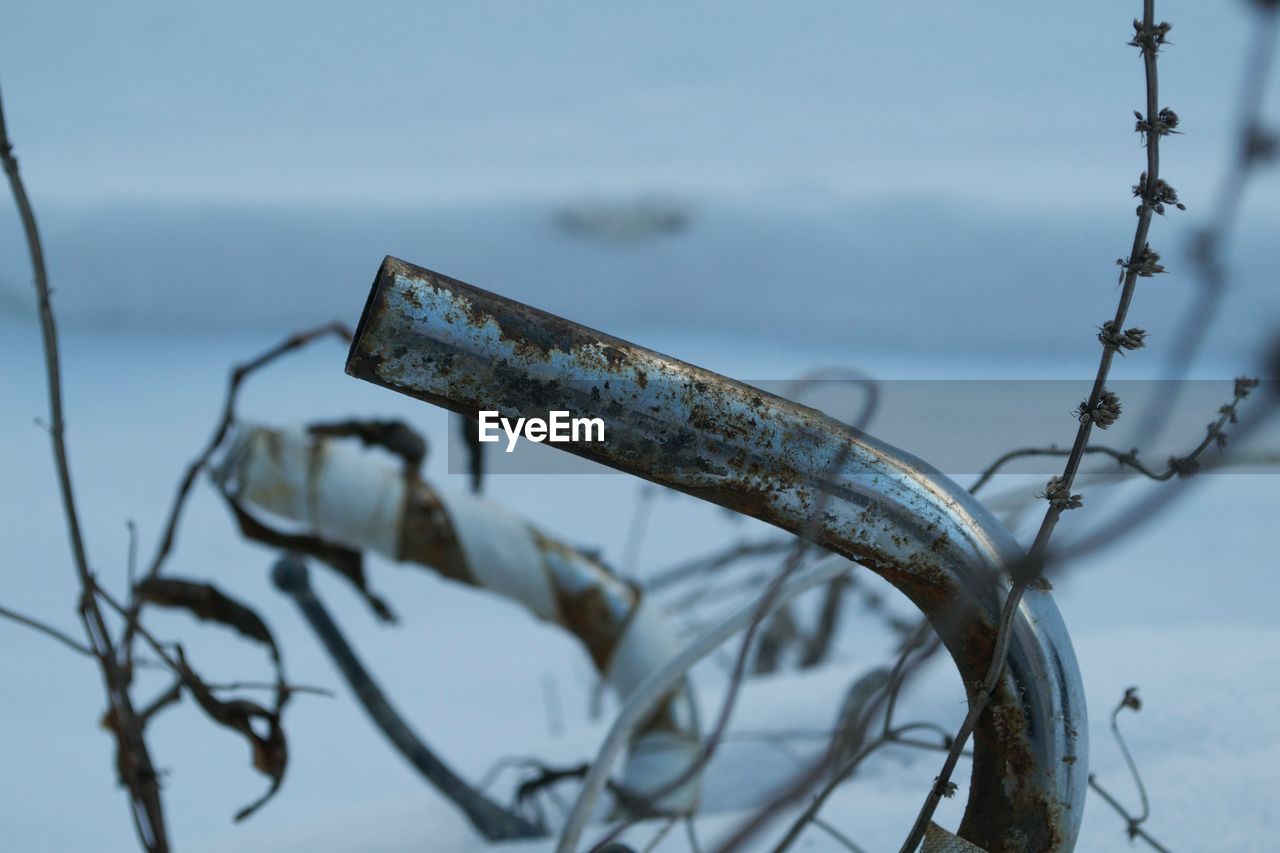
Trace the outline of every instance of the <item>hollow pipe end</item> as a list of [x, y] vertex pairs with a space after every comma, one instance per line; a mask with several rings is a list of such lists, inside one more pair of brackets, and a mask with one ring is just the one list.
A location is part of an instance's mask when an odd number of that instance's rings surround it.
[[371, 286], [352, 339], [345, 365], [345, 372], [352, 377], [381, 384], [377, 378], [376, 365], [379, 357], [370, 352], [368, 347], [363, 344], [370, 317], [375, 314], [381, 301], [380, 297], [386, 283], [393, 280], [397, 270], [418, 269], [413, 265], [387, 254], [380, 264]]

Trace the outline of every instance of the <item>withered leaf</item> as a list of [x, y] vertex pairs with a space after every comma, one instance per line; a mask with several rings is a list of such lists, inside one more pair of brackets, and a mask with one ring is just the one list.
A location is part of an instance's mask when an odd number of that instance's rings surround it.
[[363, 445], [380, 447], [402, 460], [408, 473], [416, 475], [420, 470], [427, 453], [426, 439], [401, 420], [351, 419], [343, 421], [310, 424], [307, 429], [311, 435], [330, 437], [356, 437]]
[[248, 513], [224, 488], [222, 493], [233, 513], [242, 534], [249, 539], [281, 550], [294, 551], [311, 556], [325, 563], [336, 570], [356, 587], [379, 617], [388, 622], [395, 622], [395, 616], [387, 604], [368, 587], [360, 552], [329, 542], [314, 536], [288, 533], [272, 529]]
[[274, 659], [278, 661], [281, 655], [268, 627], [253, 609], [227, 596], [211, 584], [176, 578], [149, 578], [135, 587], [135, 594], [139, 600], [158, 606], [185, 609], [199, 620], [212, 621], [228, 626], [242, 635], [268, 646]]
[[[280, 715], [291, 694], [285, 684], [280, 651], [267, 625], [253, 609], [224, 594], [211, 584], [179, 578], [149, 578], [136, 586], [135, 595], [138, 600], [152, 605], [186, 610], [200, 620], [212, 621], [229, 627], [243, 636], [268, 646], [276, 671], [276, 696], [274, 708], [270, 709], [246, 699], [219, 700], [188, 663], [181, 647], [177, 647], [175, 665], [179, 681], [209, 718], [221, 725], [241, 733], [251, 744], [253, 767], [271, 779], [271, 784], [264, 795], [238, 812], [235, 817], [237, 821], [245, 819], [268, 801], [281, 786], [287, 763], [287, 748]], [[142, 713], [144, 721], [160, 709], [178, 700], [180, 694], [176, 685]], [[253, 726], [256, 720], [265, 735]]]
[[[280, 720], [281, 708], [287, 700], [287, 691], [280, 690], [274, 711], [246, 699], [220, 700], [189, 666], [180, 647], [177, 650], [177, 664], [180, 678], [197, 703], [212, 720], [243, 735], [251, 744], [253, 767], [270, 778], [271, 783], [265, 794], [236, 813], [235, 821], [244, 820], [267, 802], [278, 791], [286, 771], [288, 755], [285, 735]], [[266, 724], [266, 735], [258, 734], [253, 725], [254, 719]]]

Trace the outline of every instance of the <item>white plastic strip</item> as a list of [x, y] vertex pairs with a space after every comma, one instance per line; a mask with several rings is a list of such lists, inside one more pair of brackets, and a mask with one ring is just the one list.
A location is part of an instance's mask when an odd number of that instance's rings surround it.
[[539, 617], [546, 620], [556, 620], [557, 608], [554, 593], [550, 586], [548, 573], [541, 568], [542, 555], [526, 523], [491, 501], [485, 501], [464, 492], [440, 497], [460, 544], [466, 564], [477, 584], [523, 604]]
[[369, 454], [350, 443], [315, 438], [300, 427], [279, 430], [237, 425], [219, 477], [237, 499], [295, 521], [320, 534], [327, 540], [360, 550], [371, 550], [394, 559], [397, 553], [405, 494], [404, 475], [392, 466], [370, 465]]
[[[679, 637], [661, 612], [619, 579], [574, 549], [550, 543], [526, 522], [496, 504], [465, 494], [432, 492], [447, 515], [472, 582], [524, 605], [539, 618], [573, 624], [559, 612], [564, 600], [601, 602], [622, 635], [614, 637], [582, 637], [583, 642], [612, 643], [604, 679], [627, 707], [634, 702], [634, 693], [681, 650]], [[403, 470], [378, 453], [346, 441], [313, 435], [303, 428], [278, 429], [240, 424], [233, 434], [229, 450], [215, 475], [235, 499], [297, 522], [322, 539], [398, 559], [402, 526], [407, 488], [428, 489], [424, 482], [407, 482]], [[692, 699], [678, 678], [651, 704], [650, 719], [663, 700], [670, 700], [670, 715], [644, 730], [629, 729], [630, 750], [619, 784], [639, 797], [658, 790], [685, 773], [700, 750]], [[696, 805], [699, 786], [696, 776], [653, 804], [669, 813], [690, 813]]]

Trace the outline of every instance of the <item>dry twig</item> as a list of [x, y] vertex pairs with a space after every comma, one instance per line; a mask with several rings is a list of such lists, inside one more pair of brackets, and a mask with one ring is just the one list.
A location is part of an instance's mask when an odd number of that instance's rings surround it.
[[[1155, 20], [1155, 0], [1144, 0], [1142, 20], [1134, 22], [1135, 35], [1130, 44], [1141, 49], [1146, 83], [1146, 110], [1140, 115], [1137, 130], [1145, 136], [1147, 168], [1133, 189], [1139, 200], [1136, 225], [1129, 257], [1121, 261], [1122, 285], [1114, 317], [1104, 325], [1101, 356], [1090, 397], [1080, 405], [1078, 429], [1062, 475], [1051, 482], [1051, 489], [1069, 496], [1066, 500], [1051, 500], [1024, 565], [1016, 569], [1012, 587], [1006, 600], [988, 674], [970, 697], [968, 712], [956, 735], [946, 759], [900, 851], [911, 853], [919, 846], [941, 800], [953, 790], [951, 779], [963, 750], [1001, 680], [1011, 637], [1013, 617], [1027, 589], [1039, 582], [1049, 541], [1063, 512], [1079, 505], [1071, 499], [1071, 489], [1095, 425], [1105, 430], [1120, 414], [1120, 402], [1106, 386], [1115, 355], [1123, 346], [1105, 335], [1123, 330], [1139, 279], [1163, 273], [1159, 254], [1150, 248], [1148, 238], [1153, 217], [1165, 212], [1166, 205], [1184, 209], [1173, 187], [1160, 177], [1160, 140], [1178, 124], [1176, 114], [1159, 104], [1157, 56], [1171, 25]], [[1142, 336], [1125, 331], [1125, 335], [1141, 344]]]
[[1141, 826], [1150, 816], [1150, 806], [1145, 786], [1136, 764], [1118, 727], [1118, 717], [1122, 710], [1129, 709], [1137, 713], [1141, 708], [1141, 701], [1138, 696], [1136, 686], [1126, 690], [1124, 695], [1111, 714], [1111, 729], [1127, 765], [1139, 794], [1141, 803], [1141, 813], [1135, 816], [1128, 812], [1119, 801], [1099, 784], [1092, 773], [1089, 777], [1089, 786], [1126, 820], [1126, 830], [1130, 840], [1140, 838], [1160, 853], [1171, 853], [1168, 849], [1147, 833]]
[[158, 780], [135, 708], [128, 693], [128, 673], [120, 666], [111, 637], [94, 593], [94, 585], [79, 521], [66, 447], [58, 339], [43, 251], [34, 213], [21, 178], [0, 103], [0, 157], [18, 208], [33, 270], [44, 351], [50, 413], [48, 428], [70, 544], [81, 592], [78, 609], [90, 647], [99, 663], [116, 735], [121, 782], [130, 790], [134, 825], [143, 846], [150, 851], [167, 851], [169, 847]]

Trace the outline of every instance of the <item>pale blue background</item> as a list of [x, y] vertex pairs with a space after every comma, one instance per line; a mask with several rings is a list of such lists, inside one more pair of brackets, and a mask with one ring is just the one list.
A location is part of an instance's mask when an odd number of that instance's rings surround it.
[[[228, 366], [303, 325], [356, 318], [378, 261], [388, 252], [738, 377], [785, 378], [822, 363], [904, 378], [1088, 377], [1098, 358], [1092, 331], [1115, 307], [1115, 259], [1127, 252], [1134, 218], [1129, 190], [1145, 160], [1130, 113], [1142, 100], [1139, 55], [1125, 44], [1138, 3], [762, 3], [303, 3], [8, 0], [0, 17], [0, 78], [11, 131], [43, 226], [64, 336], [69, 439], [94, 567], [119, 592], [125, 580], [125, 519], [137, 519], [148, 555], [180, 468], [207, 437]], [[1096, 734], [1093, 767], [1129, 800], [1121, 759], [1105, 737], [1106, 712], [1129, 684], [1142, 684], [1148, 707], [1130, 729], [1153, 793], [1153, 832], [1187, 849], [1255, 850], [1277, 835], [1273, 768], [1280, 763], [1280, 633], [1274, 617], [1274, 477], [1214, 478], [1161, 526], [1079, 566], [1056, 592], [1081, 656]], [[374, 585], [396, 601], [404, 623], [383, 631], [341, 583], [319, 575], [320, 589], [415, 725], [472, 779], [502, 754], [532, 753], [566, 765], [588, 758], [602, 728], [588, 721], [589, 666], [574, 644], [513, 606], [414, 570], [373, 563]], [[152, 729], [178, 850], [480, 850], [462, 821], [394, 757], [342, 690], [337, 701], [299, 699], [290, 720], [294, 761], [282, 796], [244, 827], [228, 817], [262, 789], [242, 744], [183, 706]], [[31, 632], [0, 622], [0, 847], [20, 851], [134, 850], [123, 794], [113, 787], [110, 741], [95, 726], [103, 701], [93, 668]], [[44, 433], [32, 422], [46, 411], [29, 273], [16, 217], [5, 201], [0, 221], [0, 601], [74, 631], [74, 590]], [[1223, 170], [1241, 48], [1251, 22], [1243, 4], [1161, 0], [1161, 15], [1176, 23], [1161, 69], [1163, 90], [1187, 132], [1166, 142], [1164, 172], [1192, 209], [1154, 226], [1172, 274], [1141, 284], [1132, 320], [1152, 331], [1151, 349], [1119, 363], [1123, 377], [1155, 375], [1176, 317], [1194, 292], [1181, 251]], [[261, 608], [283, 642], [294, 679], [341, 687], [294, 611], [266, 583], [270, 554], [242, 543], [211, 489], [200, 483], [170, 571], [213, 579]], [[1218, 379], [1253, 370], [1280, 317], [1275, 171], [1256, 182], [1233, 256], [1232, 290], [1197, 373]], [[261, 378], [246, 394], [245, 415], [275, 423], [354, 414], [411, 416], [433, 439], [427, 474], [447, 489], [443, 414], [341, 376], [342, 348], [326, 344]], [[558, 534], [620, 560], [638, 489], [624, 477], [512, 477], [489, 486], [508, 505]], [[936, 770], [933, 756], [890, 755], [834, 799], [828, 816], [873, 850], [895, 846]], [[753, 683], [743, 699], [744, 727], [827, 727], [846, 685], [882, 654], [867, 631], [820, 674]], [[754, 531], [690, 500], [659, 501], [636, 570], [641, 575]], [[625, 242], [566, 235], [554, 223], [564, 209], [625, 208], [647, 198], [691, 215], [684, 233]], [[157, 617], [156, 631], [182, 639], [211, 678], [265, 676], [261, 653], [179, 617]], [[740, 786], [787, 772], [785, 755], [727, 749], [709, 783], [721, 808]], [[940, 673], [907, 704], [905, 713], [959, 719], [956, 685]], [[1091, 805], [1081, 849], [1128, 849], [1118, 818]], [[569, 734], [550, 736], [541, 703], [544, 678], [559, 684]], [[720, 672], [699, 673], [704, 706], [719, 701]], [[1063, 400], [1061, 432], [1037, 440], [1069, 442], [1075, 399]], [[713, 839], [737, 818], [712, 815], [703, 832]]]

